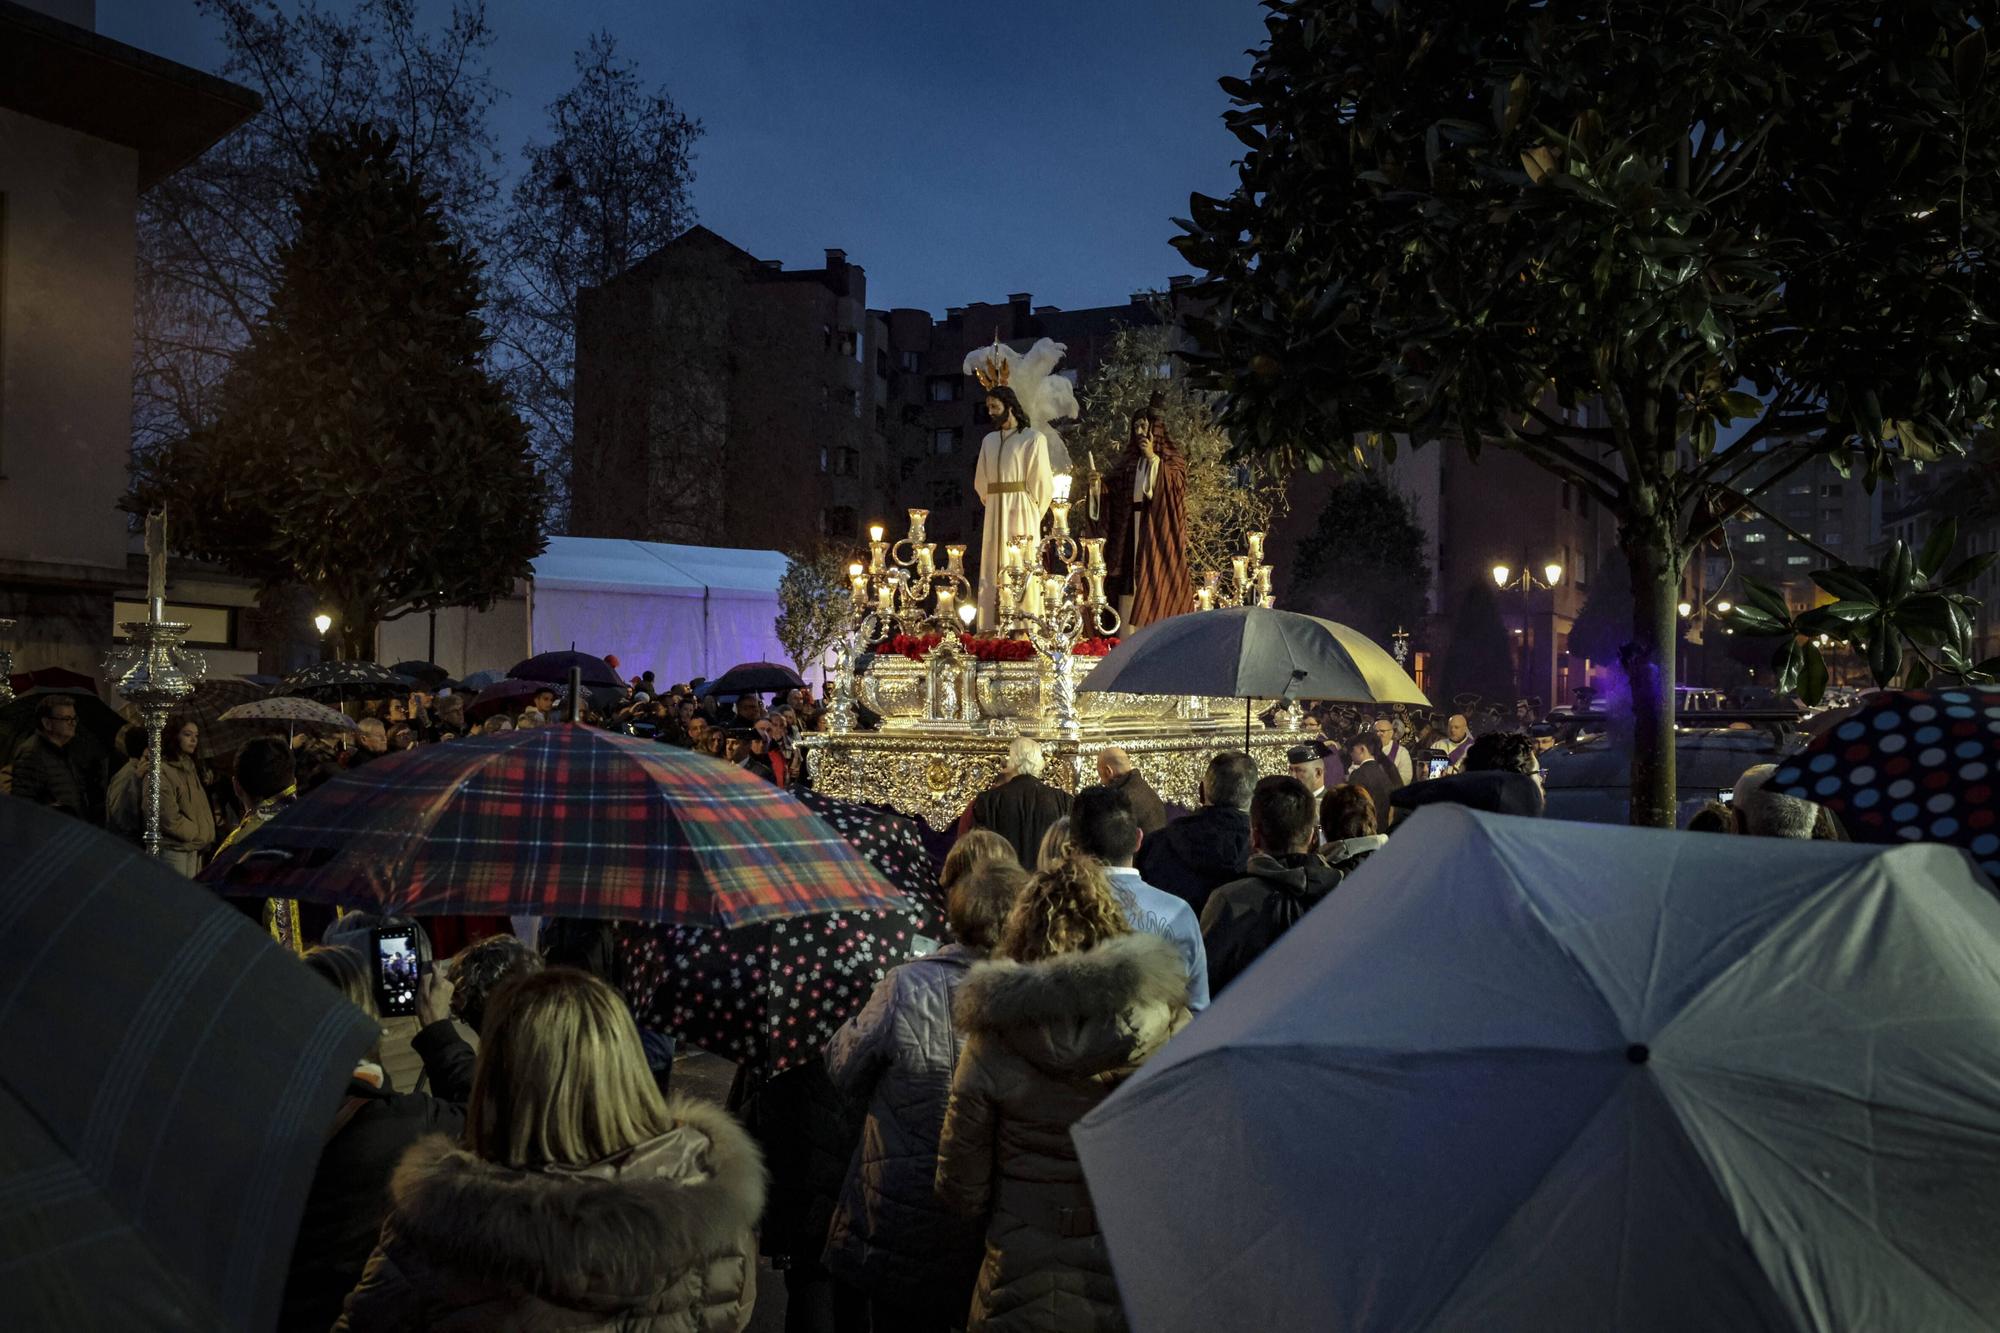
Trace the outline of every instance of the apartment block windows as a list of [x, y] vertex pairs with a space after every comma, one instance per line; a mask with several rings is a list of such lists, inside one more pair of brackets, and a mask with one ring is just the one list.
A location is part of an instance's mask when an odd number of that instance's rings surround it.
[[931, 433], [932, 453], [939, 455], [949, 455], [956, 452], [962, 440], [962, 429], [957, 427], [935, 428]]
[[933, 403], [955, 402], [962, 398], [962, 376], [931, 376], [927, 382], [927, 399]]
[[900, 369], [905, 372], [912, 373], [919, 372], [922, 368], [922, 357], [920, 352], [905, 350], [899, 354]]

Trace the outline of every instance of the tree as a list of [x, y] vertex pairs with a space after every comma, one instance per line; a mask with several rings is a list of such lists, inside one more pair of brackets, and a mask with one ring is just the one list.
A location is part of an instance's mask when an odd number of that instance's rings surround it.
[[1900, 463], [1951, 453], [1994, 412], [1986, 321], [1996, 295], [1992, 245], [2000, 178], [2000, 103], [1989, 80], [1985, 30], [1947, 0], [1502, 1], [1474, 7], [1447, 0], [1269, 0], [1268, 37], [1247, 77], [1222, 80], [1234, 104], [1224, 121], [1247, 148], [1230, 198], [1193, 197], [1179, 249], [1206, 272], [1211, 315], [1188, 323], [1205, 386], [1228, 391], [1223, 421], [1244, 451], [1356, 467], [1400, 432], [1474, 452], [1488, 445], [1518, 451], [1612, 510], [1635, 595], [1625, 659], [1635, 708], [1632, 820], [1666, 825], [1674, 815], [1673, 638], [1680, 579], [1688, 556], [1757, 493], [1822, 454], [1871, 485]]
[[566, 493], [573, 434], [577, 293], [621, 274], [685, 231], [696, 219], [690, 192], [700, 122], [682, 114], [664, 88], [647, 91], [632, 64], [618, 58], [614, 37], [600, 32], [575, 57], [577, 83], [548, 106], [549, 139], [524, 146], [524, 165], [503, 235], [504, 281], [497, 314], [501, 350], [516, 401], [530, 423], [545, 470]]
[[792, 554], [777, 589], [780, 612], [773, 626], [778, 639], [802, 675], [819, 663], [844, 631], [850, 614], [851, 594], [845, 559], [839, 550], [825, 545], [809, 551]]
[[297, 194], [292, 237], [280, 250], [279, 278], [266, 311], [221, 386], [215, 423], [161, 449], [129, 504], [139, 513], [164, 504], [177, 519], [171, 530], [181, 552], [262, 581], [268, 590], [303, 582], [334, 615], [345, 653], [371, 657], [376, 625], [412, 612], [450, 605], [484, 606], [510, 590], [544, 546], [540, 526], [543, 494], [528, 452], [526, 430], [484, 367], [488, 336], [480, 317], [479, 266], [463, 245], [452, 239], [437, 199], [407, 170], [394, 138], [359, 125], [311, 143], [312, 180]]
[[1477, 695], [1487, 705], [1510, 709], [1518, 694], [1519, 677], [1514, 651], [1491, 589], [1484, 581], [1473, 581], [1459, 600], [1440, 674], [1448, 699], [1467, 694]]
[[1394, 631], [1415, 625], [1423, 618], [1430, 578], [1424, 532], [1406, 498], [1377, 475], [1366, 473], [1341, 479], [1328, 496], [1310, 535], [1300, 546], [1292, 574], [1292, 599], [1296, 609], [1348, 624], [1379, 642], [1386, 642]]
[[1132, 414], [1147, 409], [1155, 393], [1161, 396], [1170, 436], [1185, 452], [1188, 468], [1186, 501], [1190, 569], [1198, 578], [1204, 569], [1228, 569], [1230, 558], [1244, 552], [1247, 532], [1265, 530], [1285, 506], [1284, 488], [1250, 463], [1232, 458], [1231, 440], [1215, 419], [1215, 396], [1199, 389], [1184, 376], [1171, 375], [1176, 337], [1172, 324], [1119, 329], [1105, 357], [1079, 389], [1082, 422], [1066, 439], [1078, 474], [1090, 456], [1104, 474], [1113, 470], [1125, 451]]
[[255, 89], [264, 105], [248, 123], [140, 198], [137, 234], [134, 443], [139, 456], [212, 423], [219, 406], [218, 388], [236, 353], [246, 344], [279, 279], [282, 248], [293, 234], [293, 198], [311, 177], [310, 145], [316, 136], [359, 121], [394, 133], [400, 159], [434, 188], [454, 236], [468, 244], [483, 244], [498, 186], [498, 159], [486, 122], [495, 94], [482, 58], [492, 39], [481, 0], [455, 2], [443, 27], [431, 33], [418, 28], [414, 0], [356, 0], [342, 16], [311, 0], [281, 7], [277, 0], [196, 0], [197, 10], [220, 24], [225, 51], [222, 74]]

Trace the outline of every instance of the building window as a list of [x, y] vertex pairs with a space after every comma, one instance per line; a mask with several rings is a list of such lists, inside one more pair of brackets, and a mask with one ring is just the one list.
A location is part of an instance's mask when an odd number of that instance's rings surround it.
[[1741, 540], [1747, 543], [1761, 543], [1767, 541], [1767, 534], [1760, 532], [1748, 532], [1743, 534]]
[[927, 399], [932, 402], [953, 402], [960, 401], [962, 394], [961, 376], [932, 376], [927, 383]]
[[931, 433], [932, 453], [939, 455], [950, 455], [956, 451], [962, 438], [962, 430], [957, 427], [935, 428]]
[[862, 416], [862, 403], [858, 391], [852, 388], [844, 390], [847, 404], [851, 411], [852, 415], [858, 418]]
[[1820, 544], [1830, 547], [1842, 545], [1842, 534], [1838, 532], [1826, 532], [1820, 539]]
[[1835, 498], [1843, 495], [1843, 483], [1823, 483], [1819, 488], [1819, 496], [1829, 498]]
[[830, 451], [828, 446], [822, 445], [819, 449], [819, 471], [824, 474], [830, 471]]
[[843, 540], [856, 538], [858, 534], [855, 509], [844, 506], [835, 506], [822, 511], [822, 525], [823, 535], [831, 539]]
[[1814, 492], [1811, 484], [1798, 484], [1789, 487], [1786, 494], [1796, 496], [1810, 495]]
[[841, 450], [841, 474], [850, 477], [858, 476], [859, 468], [859, 451], [852, 447]]
[[888, 356], [886, 350], [878, 349], [876, 361], [876, 374], [878, 378], [887, 379], [889, 372]]
[[1786, 562], [1787, 566], [1800, 566], [1810, 563], [1810, 557], [1803, 555], [1793, 555], [1787, 557]]
[[920, 352], [907, 350], [900, 353], [900, 366], [903, 371], [913, 373], [920, 371], [922, 367], [922, 360]]

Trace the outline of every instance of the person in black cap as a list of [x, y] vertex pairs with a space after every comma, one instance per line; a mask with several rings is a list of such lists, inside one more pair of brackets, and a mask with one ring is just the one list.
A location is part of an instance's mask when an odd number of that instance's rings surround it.
[[[1325, 791], [1325, 756], [1317, 745], [1303, 744], [1289, 748], [1287, 755], [1290, 776], [1303, 784], [1311, 796], [1316, 808]], [[1254, 829], [1254, 813], [1253, 809], [1253, 833]]]

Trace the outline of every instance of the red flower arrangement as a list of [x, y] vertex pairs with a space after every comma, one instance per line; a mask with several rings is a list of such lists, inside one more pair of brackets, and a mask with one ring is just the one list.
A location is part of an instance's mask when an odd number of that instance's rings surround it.
[[[1035, 659], [1036, 652], [1029, 640], [959, 635], [960, 643], [967, 654], [979, 661], [1026, 661]], [[878, 654], [901, 655], [913, 661], [922, 661], [943, 640], [940, 634], [913, 635], [897, 634], [875, 645], [873, 650]], [[1114, 636], [1085, 639], [1074, 644], [1073, 651], [1079, 657], [1103, 657], [1121, 641]]]

